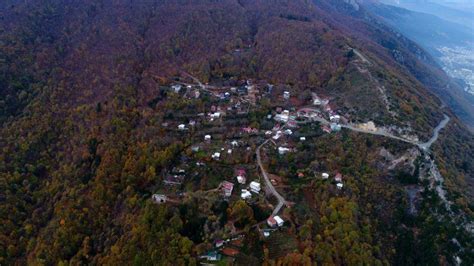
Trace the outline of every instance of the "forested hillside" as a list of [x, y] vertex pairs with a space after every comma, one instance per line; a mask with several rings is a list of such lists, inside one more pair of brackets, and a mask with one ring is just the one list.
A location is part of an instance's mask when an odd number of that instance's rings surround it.
[[[64, 0], [26, 1], [7, 0], [0, 3], [0, 265], [70, 265], [85, 264], [102, 265], [196, 265], [205, 260], [203, 256], [218, 248], [222, 263], [247, 264], [365, 264], [370, 265], [457, 264], [473, 265], [474, 260], [472, 231], [468, 232], [474, 209], [474, 137], [447, 107], [433, 94], [429, 85], [438, 88], [440, 80], [433, 79], [440, 70], [430, 66], [421, 49], [407, 40], [398, 38], [383, 26], [374, 26], [346, 1], [269, 0], [123, 1], [110, 0], [77, 2]], [[445, 113], [452, 118], [429, 153], [408, 142], [344, 129], [330, 134], [322, 124], [300, 122], [289, 135], [262, 146], [269, 132], [285, 130], [271, 120], [284, 109], [294, 115], [313, 104], [317, 94], [331, 102], [327, 106], [339, 112], [349, 124], [375, 123], [379, 127], [427, 141]], [[255, 150], [262, 147], [264, 165], [271, 174], [275, 187], [286, 199], [281, 215], [286, 223], [277, 229], [265, 227], [278, 201], [263, 188], [248, 200], [240, 199], [240, 190], [247, 188], [235, 182], [235, 171], [245, 169], [248, 183], [256, 179], [264, 186]], [[445, 183], [432, 182], [419, 171], [431, 159], [436, 162]], [[225, 180], [236, 183], [233, 194], [226, 198], [219, 193]], [[168, 202], [162, 205], [151, 199], [153, 194], [166, 195]], [[343, 175], [344, 188], [336, 187], [336, 174]], [[276, 146], [290, 147], [292, 152], [281, 154]], [[436, 188], [447, 190], [447, 200], [441, 197]], [[332, 175], [330, 180], [321, 180], [323, 171]]]

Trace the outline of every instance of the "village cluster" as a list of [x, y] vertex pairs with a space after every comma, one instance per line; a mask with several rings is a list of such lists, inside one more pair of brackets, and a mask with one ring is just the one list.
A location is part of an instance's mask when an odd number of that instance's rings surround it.
[[[208, 131], [202, 130], [201, 140], [191, 146], [191, 151], [198, 159], [195, 167], [203, 167], [208, 164], [225, 162], [238, 154], [252, 154], [256, 151], [251, 148], [250, 138], [256, 143], [268, 141], [275, 146], [278, 156], [284, 156], [288, 153], [296, 152], [295, 143], [308, 141], [307, 136], [297, 134], [298, 128], [303, 125], [318, 122], [323, 132], [327, 133], [338, 132], [349, 122], [345, 117], [334, 110], [328, 98], [321, 97], [313, 92], [311, 96], [312, 100], [308, 103], [300, 102], [291, 95], [290, 88], [281, 88], [268, 84], [254, 84], [250, 81], [246, 81], [237, 86], [212, 86], [201, 84], [176, 83], [171, 86], [170, 91], [188, 99], [198, 99], [202, 97], [209, 97], [213, 100], [207, 113], [198, 113], [193, 117], [187, 117], [187, 122], [173, 121], [166, 121], [162, 125], [170, 130], [176, 130], [185, 134], [190, 131], [197, 132], [199, 136], [204, 125], [217, 125], [222, 126], [222, 122], [236, 116], [244, 116], [263, 98], [279, 99], [275, 102], [275, 106], [265, 117], [265, 122], [274, 126], [265, 130], [255, 128], [249, 125], [240, 126], [238, 132], [230, 139], [223, 139]], [[251, 173], [253, 178], [249, 178], [249, 174], [245, 167], [235, 167], [234, 176], [222, 182], [214, 191], [219, 192], [225, 200], [240, 199], [249, 203], [257, 199], [265, 199], [264, 191], [269, 193], [262, 176], [257, 172]], [[234, 242], [238, 239], [229, 239], [225, 240], [216, 240], [215, 247], [200, 258], [210, 261], [218, 261], [222, 254], [227, 255], [237, 253]], [[273, 231], [285, 226], [286, 218], [278, 214], [273, 214], [267, 218], [266, 223], [257, 227], [263, 238], [269, 237]], [[188, 173], [183, 169], [173, 169], [164, 175], [163, 183], [168, 186], [181, 186], [192, 173]], [[172, 196], [157, 193], [151, 197], [158, 204], [176, 201]], [[343, 177], [341, 173], [335, 173], [333, 179], [335, 187], [340, 191], [344, 188]], [[376, 131], [375, 123], [369, 122], [357, 126], [366, 130]], [[325, 181], [330, 179], [330, 173], [320, 173], [315, 177]], [[269, 184], [277, 186], [278, 180], [272, 178]], [[237, 185], [240, 191], [235, 192]], [[228, 248], [228, 244], [235, 248]]]

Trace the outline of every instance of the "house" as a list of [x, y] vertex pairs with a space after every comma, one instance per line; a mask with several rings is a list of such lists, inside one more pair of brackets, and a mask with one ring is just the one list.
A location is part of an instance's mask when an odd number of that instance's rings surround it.
[[228, 149], [227, 152], [228, 154], [232, 154], [232, 149]]
[[272, 135], [272, 131], [269, 130], [265, 132], [265, 135], [270, 136], [268, 135]]
[[217, 160], [221, 159], [220, 158], [220, 155], [222, 155], [218, 152], [214, 152], [216, 153], [212, 154], [212, 159]]
[[293, 133], [291, 129], [286, 129], [284, 132], [285, 135], [292, 135]]
[[251, 194], [248, 190], [244, 189], [242, 189], [241, 196], [241, 198], [245, 200], [250, 199], [252, 195]]
[[230, 197], [232, 193], [234, 185], [233, 183], [227, 181], [223, 181], [221, 184], [221, 188], [223, 193], [225, 197]]
[[248, 93], [248, 87], [246, 86], [241, 86], [237, 89], [237, 93], [242, 96], [243, 95], [247, 95]]
[[322, 104], [321, 100], [319, 98], [315, 98], [313, 101], [313, 105], [314, 105], [318, 106]]
[[223, 240], [216, 240], [215, 243], [215, 247], [218, 248], [222, 247], [224, 245], [225, 241]]
[[234, 140], [231, 142], [231, 145], [234, 147], [240, 146], [239, 145], [238, 141]]
[[179, 93], [182, 87], [180, 84], [174, 84], [176, 85], [172, 85], [172, 90], [173, 88], [174, 92]]
[[338, 115], [331, 115], [330, 117], [330, 121], [335, 123], [339, 123], [340, 119], [340, 116]]
[[158, 194], [153, 194], [152, 197], [152, 199], [154, 202], [159, 204], [164, 203], [167, 201], [167, 197], [166, 195]]
[[190, 120], [189, 123], [190, 126], [193, 127], [196, 125], [196, 121], [192, 120]]
[[286, 91], [284, 91], [283, 93], [283, 97], [286, 101], [287, 100], [290, 98], [290, 92]]
[[285, 123], [288, 122], [289, 118], [289, 116], [284, 114], [276, 114], [274, 118], [276, 121]]
[[303, 172], [299, 172], [298, 174], [298, 178], [304, 178], [304, 176], [305, 176]]
[[221, 114], [220, 112], [215, 112], [210, 114], [211, 119], [216, 119], [220, 118]]
[[327, 173], [322, 173], [322, 179], [326, 180], [327, 179], [329, 178], [329, 174]]
[[273, 228], [277, 226], [277, 222], [274, 218], [273, 216], [270, 216], [267, 220], [268, 227], [269, 226]]
[[220, 254], [216, 251], [209, 251], [209, 252], [205, 254], [200, 256], [199, 258], [201, 259], [205, 259], [209, 261], [217, 261], [221, 260], [221, 254]]
[[285, 147], [278, 147], [278, 153], [281, 155], [283, 155], [290, 151], [290, 149]]
[[279, 216], [274, 216], [275, 221], [276, 220], [278, 227], [280, 227], [284, 225], [284, 220]]
[[221, 251], [223, 255], [231, 257], [234, 257], [240, 253], [239, 250], [233, 248], [227, 247], [226, 247], [221, 250]]
[[343, 188], [343, 184], [341, 183], [337, 183], [336, 185], [338, 189], [342, 189]]
[[246, 182], [246, 171], [243, 169], [238, 169], [236, 172], [236, 177], [238, 181], [238, 183], [243, 184], [247, 183]]
[[300, 141], [302, 142], [306, 141], [306, 137], [300, 137]]
[[211, 139], [211, 135], [205, 135], [204, 140], [206, 141], [210, 141]]
[[182, 175], [169, 175], [164, 179], [164, 183], [168, 185], [180, 185], [182, 184], [184, 180], [184, 176]]
[[336, 177], [334, 178], [336, 182], [342, 182], [342, 174], [338, 173], [334, 176]]
[[336, 132], [341, 130], [341, 125], [335, 123], [331, 123], [330, 128], [331, 126], [331, 130]]
[[332, 132], [331, 128], [326, 125], [324, 125], [323, 127], [322, 125], [322, 130], [327, 133], [331, 133]]
[[250, 188], [252, 192], [257, 193], [259, 193], [261, 189], [261, 184], [255, 181], [252, 181], [250, 184]]
[[273, 228], [278, 226], [279, 227], [283, 226], [284, 225], [284, 221], [280, 216], [276, 215], [277, 216], [270, 216], [267, 220], [267, 224], [271, 227]]
[[184, 124], [180, 124], [179, 126], [178, 124], [178, 130], [186, 130], [186, 128]]

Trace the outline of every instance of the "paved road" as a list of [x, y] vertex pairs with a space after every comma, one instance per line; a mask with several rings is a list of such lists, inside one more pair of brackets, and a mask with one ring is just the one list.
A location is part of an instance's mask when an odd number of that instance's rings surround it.
[[[381, 131], [376, 131], [366, 130], [350, 125], [345, 124], [341, 124], [341, 128], [346, 128], [353, 131], [369, 134], [382, 136], [394, 139], [408, 143], [418, 146], [421, 150], [428, 150], [434, 142], [438, 139], [440, 130], [444, 128], [448, 123], [450, 121], [450, 117], [444, 114], [444, 118], [438, 125], [434, 130], [432, 138], [428, 141], [423, 143], [414, 141], [409, 139], [393, 135], [387, 132]], [[319, 117], [313, 117], [312, 120], [328, 125], [331, 123], [323, 118]], [[309, 111], [314, 110], [310, 108], [304, 108], [300, 110]], [[308, 123], [306, 122], [299, 122], [302, 123]]]
[[428, 150], [434, 142], [436, 142], [439, 136], [439, 132], [447, 125], [450, 120], [450, 117], [444, 114], [444, 120], [442, 120], [434, 130], [432, 138], [428, 141], [427, 142], [418, 144], [419, 147], [424, 150]]
[[258, 165], [264, 178], [265, 184], [268, 190], [273, 195], [277, 198], [278, 202], [277, 206], [274, 209], [272, 214], [273, 216], [278, 214], [282, 207], [285, 205], [286, 201], [277, 191], [271, 182], [268, 176], [268, 174], [264, 168], [261, 159], [261, 148], [268, 143], [272, 139], [268, 139], [262, 143], [256, 150], [256, 154], [257, 160]]

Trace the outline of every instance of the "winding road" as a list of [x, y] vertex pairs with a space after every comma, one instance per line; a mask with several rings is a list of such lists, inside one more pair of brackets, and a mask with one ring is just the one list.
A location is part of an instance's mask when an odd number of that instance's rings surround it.
[[281, 208], [285, 205], [286, 201], [278, 192], [275, 188], [271, 182], [267, 172], [266, 171], [263, 166], [261, 158], [261, 148], [268, 143], [271, 139], [268, 139], [265, 141], [260, 145], [258, 147], [256, 150], [256, 154], [257, 160], [258, 165], [264, 178], [265, 184], [268, 190], [271, 194], [275, 196], [278, 201], [277, 205], [274, 209], [272, 215], [274, 216], [278, 214]]
[[[400, 137], [394, 135], [386, 132], [378, 131], [373, 131], [361, 129], [350, 125], [341, 125], [341, 127], [358, 132], [369, 134], [382, 136], [394, 139], [415, 145], [424, 151], [428, 151], [432, 144], [437, 140], [439, 136], [439, 132], [447, 125], [450, 120], [450, 116], [444, 115], [444, 118], [433, 131], [433, 135], [431, 139], [423, 143]], [[261, 154], [261, 148], [267, 144], [272, 138], [265, 140], [262, 144], [257, 147], [256, 151], [257, 163], [264, 178], [265, 184], [268, 191], [270, 193], [278, 200], [278, 204], [274, 209], [272, 215], [273, 216], [277, 215], [283, 206], [286, 205], [286, 201], [284, 197], [277, 191], [271, 182], [265, 169], [262, 163]], [[319, 117], [313, 117], [312, 120], [328, 125], [331, 123], [323, 118]], [[308, 123], [306, 122], [299, 122], [302, 123]]]

